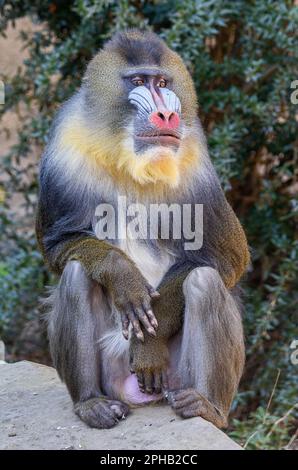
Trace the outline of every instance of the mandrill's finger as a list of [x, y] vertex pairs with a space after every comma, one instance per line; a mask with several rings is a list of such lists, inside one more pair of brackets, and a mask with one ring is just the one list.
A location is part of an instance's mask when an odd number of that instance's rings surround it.
[[168, 376], [166, 371], [163, 371], [162, 374], [162, 389], [163, 391], [167, 391], [169, 389]]
[[156, 318], [152, 310], [150, 309], [146, 311], [148, 317], [152, 326], [156, 329], [157, 329], [158, 325], [157, 319]]
[[162, 387], [162, 376], [160, 372], [156, 372], [154, 375], [154, 383], [153, 381], [154, 388], [154, 392], [157, 394], [161, 393]]
[[141, 322], [149, 334], [153, 336], [156, 336], [156, 333], [152, 325], [151, 325], [147, 316], [143, 309], [139, 308], [135, 308], [134, 311], [135, 315]]
[[144, 373], [140, 372], [136, 374], [137, 376], [138, 385], [140, 390], [140, 391], [144, 393], [145, 392], [144, 381], [143, 374]]
[[158, 291], [154, 290], [150, 292], [150, 297], [153, 299], [159, 298], [160, 297], [160, 293]]
[[164, 395], [170, 405], [173, 406], [175, 402], [175, 392], [173, 391], [168, 391], [164, 392]]
[[148, 287], [149, 294], [152, 299], [160, 297], [160, 295], [158, 291], [151, 286]]
[[153, 392], [152, 384], [153, 380], [152, 373], [149, 371], [145, 371], [143, 374], [144, 378], [145, 392], [149, 394], [152, 394]]
[[154, 329], [157, 329], [158, 325], [158, 323], [153, 311], [150, 304], [150, 301], [145, 301], [143, 304], [143, 308], [146, 313], [147, 316], [150, 322]]
[[138, 320], [132, 310], [128, 313], [128, 317], [132, 325], [134, 333], [139, 340], [143, 342], [144, 340], [144, 336], [140, 326], [139, 320]]
[[125, 339], [128, 340], [129, 336], [129, 319], [126, 313], [121, 315], [122, 329], [122, 333]]

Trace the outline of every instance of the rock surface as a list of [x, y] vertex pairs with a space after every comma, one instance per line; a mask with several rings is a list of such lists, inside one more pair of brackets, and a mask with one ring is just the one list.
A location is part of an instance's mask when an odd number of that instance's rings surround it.
[[91, 429], [86, 426], [73, 414], [71, 402], [65, 387], [60, 381], [54, 369], [27, 361], [23, 361], [13, 364], [0, 364], [0, 449], [71, 449], [124, 450], [149, 449], [153, 450], [164, 449], [194, 450], [211, 449], [240, 449], [242, 448], [214, 426], [201, 418], [194, 418], [187, 420], [182, 420], [175, 415], [168, 405], [149, 406], [133, 410], [129, 417], [110, 430], [101, 430]]

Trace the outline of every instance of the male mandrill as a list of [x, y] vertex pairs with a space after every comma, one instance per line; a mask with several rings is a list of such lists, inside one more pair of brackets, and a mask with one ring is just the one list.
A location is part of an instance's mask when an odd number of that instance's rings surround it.
[[[250, 261], [246, 238], [240, 223], [226, 200], [208, 154], [206, 142], [198, 116], [197, 100], [192, 80], [180, 57], [153, 33], [133, 30], [116, 34], [90, 62], [79, 91], [63, 105], [54, 122], [47, 147], [42, 157], [40, 171], [40, 190], [37, 221], [37, 236], [41, 250], [51, 270], [60, 275], [60, 281], [49, 297], [48, 335], [54, 364], [61, 378], [66, 384], [74, 404], [75, 413], [90, 426], [97, 428], [110, 428], [127, 415], [131, 407], [161, 400], [166, 396], [173, 410], [183, 418], [200, 416], [220, 427], [227, 426], [228, 413], [242, 373], [244, 361], [244, 342], [236, 285]], [[203, 242], [200, 249], [185, 250], [185, 235], [182, 229], [180, 238], [171, 220], [168, 238], [160, 236], [153, 239], [148, 235], [138, 238], [131, 236], [117, 207], [117, 199], [125, 196], [128, 204], [141, 204], [148, 208], [153, 204], [203, 206]], [[97, 234], [95, 210], [102, 203], [116, 211], [118, 227], [117, 236]], [[140, 225], [147, 226], [149, 222], [144, 219]]]

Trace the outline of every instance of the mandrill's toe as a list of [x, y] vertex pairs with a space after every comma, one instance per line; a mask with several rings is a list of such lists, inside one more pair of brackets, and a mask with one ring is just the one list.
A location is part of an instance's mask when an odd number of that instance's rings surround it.
[[227, 427], [227, 420], [215, 406], [195, 389], [187, 389], [185, 390], [167, 391], [167, 399], [172, 408], [179, 417], [186, 418], [197, 417], [199, 416], [209, 421], [219, 428]]
[[101, 429], [107, 429], [112, 427], [116, 425], [119, 420], [124, 419], [128, 415], [129, 411], [129, 406], [119, 401], [114, 400], [103, 397], [99, 397], [97, 398], [93, 398], [83, 402], [79, 402], [74, 405], [74, 411], [80, 418], [83, 421], [91, 427]]

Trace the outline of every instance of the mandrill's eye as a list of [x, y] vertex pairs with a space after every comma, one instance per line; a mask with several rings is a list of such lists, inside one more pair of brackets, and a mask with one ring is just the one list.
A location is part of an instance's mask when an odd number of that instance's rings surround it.
[[158, 83], [157, 82], [157, 86], [161, 88], [165, 88], [167, 84], [165, 79], [160, 79]]
[[145, 83], [144, 79], [143, 79], [140, 77], [134, 77], [132, 80], [133, 85], [136, 86], [143, 86]]

